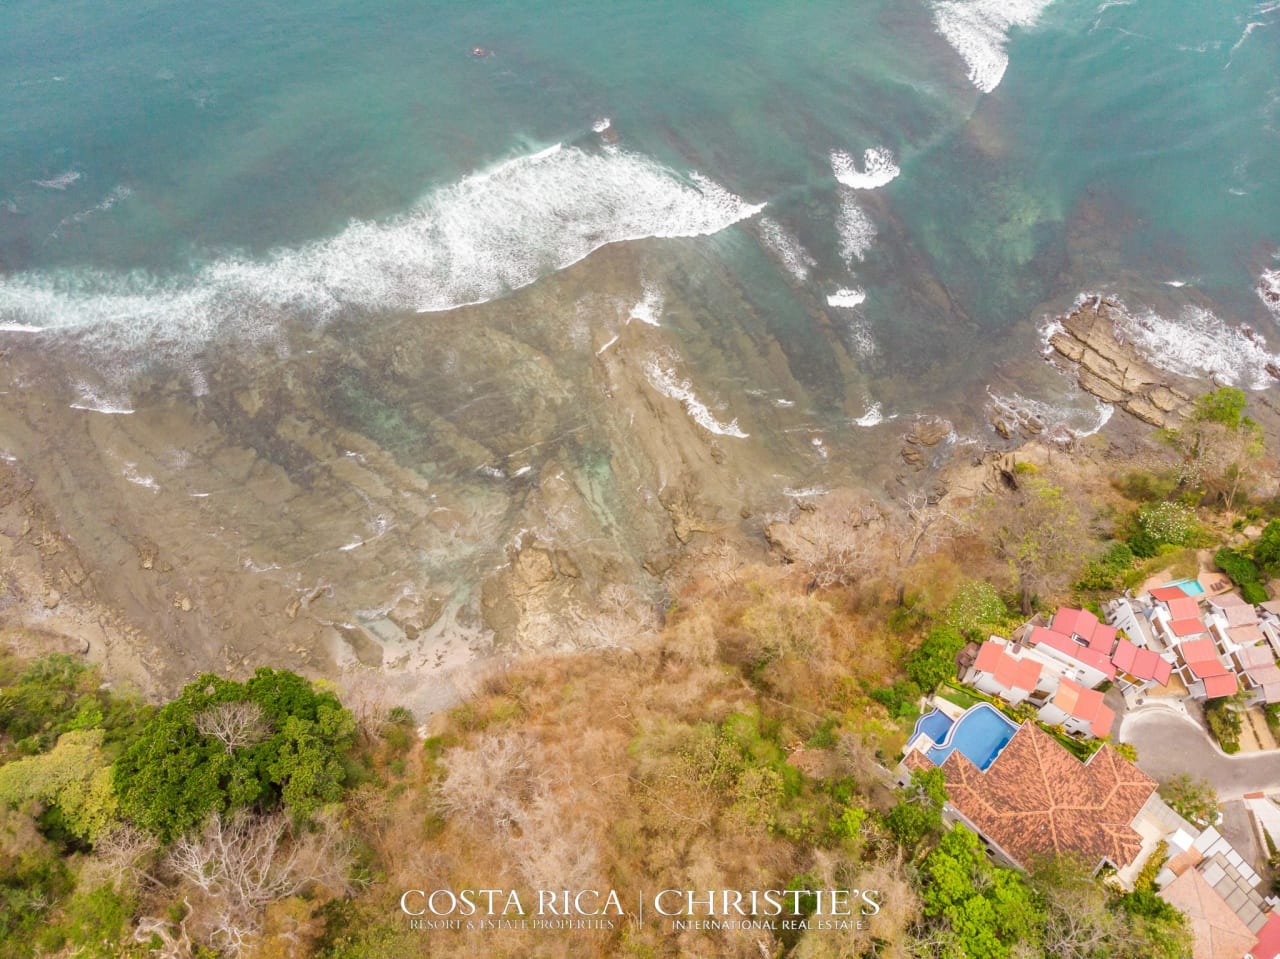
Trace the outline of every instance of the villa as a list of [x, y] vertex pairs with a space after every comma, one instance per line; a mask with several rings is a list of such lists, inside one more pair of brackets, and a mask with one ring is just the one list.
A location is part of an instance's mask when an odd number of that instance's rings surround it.
[[948, 800], [943, 810], [947, 820], [962, 823], [979, 835], [995, 858], [1022, 869], [1044, 856], [1073, 856], [1091, 865], [1094, 873], [1106, 866], [1114, 867], [1116, 880], [1128, 889], [1157, 843], [1179, 829], [1193, 829], [1158, 798], [1155, 781], [1106, 745], [1083, 763], [1034, 723], [1015, 724], [986, 704], [978, 704], [954, 721], [937, 719], [938, 710], [921, 719], [900, 768], [899, 779], [905, 781], [913, 769], [939, 768], [944, 772]]

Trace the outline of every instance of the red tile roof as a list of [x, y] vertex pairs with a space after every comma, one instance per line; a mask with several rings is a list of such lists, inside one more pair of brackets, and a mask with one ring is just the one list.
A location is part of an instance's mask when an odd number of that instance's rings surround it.
[[1102, 693], [1082, 686], [1074, 681], [1063, 678], [1052, 703], [1071, 716], [1089, 724], [1091, 732], [1100, 739], [1109, 735], [1115, 712], [1104, 704]]
[[1211, 638], [1205, 638], [1184, 642], [1179, 646], [1179, 650], [1185, 662], [1189, 664], [1202, 661], [1217, 660], [1217, 651]]
[[990, 640], [981, 644], [978, 655], [975, 661], [975, 669], [994, 674], [1005, 655], [1003, 646]]
[[1280, 954], [1280, 913], [1271, 912], [1266, 922], [1257, 933], [1258, 940], [1252, 951], [1256, 959], [1276, 959]]
[[996, 680], [1004, 689], [1012, 689], [1017, 679], [1019, 662], [1007, 654], [1002, 653], [994, 674]]
[[1184, 595], [1179, 598], [1171, 599], [1167, 603], [1171, 619], [1176, 620], [1199, 618], [1199, 605], [1195, 599]]
[[1151, 590], [1150, 594], [1154, 599], [1166, 602], [1173, 599], [1185, 598], [1186, 594], [1180, 587], [1170, 586], [1156, 588]]
[[1106, 859], [1122, 869], [1134, 861], [1141, 848], [1141, 838], [1132, 827], [1133, 820], [1156, 787], [1156, 782], [1105, 745], [1084, 764], [1033, 723], [1024, 723], [986, 771], [980, 771], [957, 750], [942, 764], [950, 802], [976, 829], [1024, 866], [1042, 855], [1079, 855], [1092, 865]]
[[1014, 683], [1015, 687], [1027, 690], [1034, 690], [1042, 674], [1043, 664], [1034, 660], [1024, 658], [1019, 664], [1017, 678]]
[[1115, 667], [1108, 657], [1096, 650], [1080, 645], [1070, 638], [1062, 634], [1044, 627], [1033, 627], [1027, 641], [1032, 645], [1044, 645], [1084, 664], [1099, 670], [1109, 679], [1115, 679]]
[[1170, 628], [1175, 635], [1180, 637], [1196, 635], [1206, 632], [1207, 628], [1199, 618], [1193, 618], [1179, 619], [1173, 620], [1170, 624]]
[[1112, 657], [1113, 662], [1117, 668], [1132, 675], [1134, 663], [1139, 649], [1130, 641], [1122, 638], [1118, 643]]
[[1027, 690], [1035, 689], [1043, 668], [1042, 663], [1029, 659], [1020, 659], [1009, 654], [1005, 645], [991, 641], [982, 643], [974, 665], [976, 669], [992, 674], [1000, 685], [1007, 690], [1017, 688]]
[[1204, 678], [1206, 693], [1207, 698], [1216, 698], [1234, 695], [1239, 690], [1236, 675], [1229, 673], [1220, 675], [1213, 675]]
[[1105, 654], [1110, 654], [1114, 645], [1118, 631], [1116, 627], [1100, 623], [1094, 630], [1089, 642], [1090, 648], [1095, 649]]
[[1147, 649], [1138, 650], [1131, 674], [1137, 678], [1147, 680], [1153, 680], [1162, 686], [1167, 686], [1172, 673], [1172, 665], [1158, 655], [1155, 651]]
[[1085, 610], [1066, 607], [1060, 607], [1054, 615], [1050, 623], [1050, 629], [1069, 637], [1073, 634], [1079, 635], [1083, 639], [1088, 642], [1099, 622], [1094, 614]]

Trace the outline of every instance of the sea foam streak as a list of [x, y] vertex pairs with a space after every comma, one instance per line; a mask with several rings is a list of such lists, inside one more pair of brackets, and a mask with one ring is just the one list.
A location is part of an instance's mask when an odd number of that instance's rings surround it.
[[715, 434], [747, 439], [748, 434], [741, 430], [736, 419], [726, 424], [720, 422], [707, 406], [700, 401], [694, 393], [690, 381], [678, 379], [673, 369], [663, 365], [655, 359], [646, 364], [645, 371], [650, 383], [658, 392], [681, 403], [693, 420], [706, 430]]
[[72, 169], [45, 180], [38, 179], [33, 181], [36, 185], [46, 189], [64, 191], [80, 179], [82, 175], [79, 171]]
[[990, 93], [999, 85], [1008, 66], [1006, 47], [1010, 28], [1032, 26], [1052, 0], [941, 0], [932, 5], [936, 29], [960, 55], [967, 65], [969, 79], [981, 92]]
[[1150, 311], [1139, 314], [1125, 314], [1120, 324], [1128, 336], [1143, 352], [1153, 364], [1176, 374], [1192, 377], [1211, 376], [1226, 384], [1253, 390], [1276, 386], [1276, 377], [1268, 370], [1280, 367], [1280, 355], [1273, 354], [1259, 335], [1248, 327], [1230, 327], [1208, 310], [1193, 306], [1185, 308], [1178, 319], [1169, 319]]
[[575, 263], [606, 244], [650, 237], [686, 237], [713, 234], [762, 210], [695, 173], [686, 179], [647, 158], [619, 151], [604, 155], [557, 147], [504, 163], [433, 192], [407, 213], [382, 223], [354, 221], [337, 236], [296, 248], [279, 250], [258, 260], [229, 256], [207, 264], [185, 281], [97, 272], [26, 274], [0, 279], [0, 322], [53, 328], [91, 327], [88, 337], [134, 346], [153, 340], [158, 332], [177, 340], [205, 340], [226, 332], [250, 336], [289, 314], [324, 320], [342, 309], [439, 311], [487, 301]]
[[853, 189], [875, 189], [886, 185], [898, 176], [901, 172], [891, 151], [884, 147], [868, 148], [864, 153], [863, 163], [864, 171], [858, 171], [852, 156], [845, 151], [834, 151], [830, 157], [833, 173], [838, 182]]
[[837, 216], [836, 227], [839, 234], [839, 247], [842, 258], [852, 266], [853, 260], [862, 260], [874, 241], [877, 231], [876, 226], [865, 211], [856, 201], [853, 190], [842, 190], [840, 211]]
[[802, 281], [808, 278], [810, 270], [818, 264], [801, 244], [799, 239], [785, 229], [779, 222], [768, 216], [760, 216], [756, 222], [763, 242], [779, 259], [786, 270], [796, 279]]

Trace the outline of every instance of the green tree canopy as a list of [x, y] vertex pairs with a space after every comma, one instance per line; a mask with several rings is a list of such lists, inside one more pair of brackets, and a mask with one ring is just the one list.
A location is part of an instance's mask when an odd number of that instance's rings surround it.
[[[206, 674], [184, 688], [180, 697], [162, 708], [114, 765], [114, 781], [123, 813], [167, 841], [198, 825], [211, 813], [249, 805], [267, 809], [282, 804], [296, 815], [309, 816], [319, 805], [339, 799], [344, 776], [340, 758], [354, 734], [354, 721], [332, 693], [316, 691], [308, 681], [290, 672], [261, 668], [245, 684]], [[210, 732], [209, 718], [229, 704], [251, 704], [252, 734], [220, 737]]]

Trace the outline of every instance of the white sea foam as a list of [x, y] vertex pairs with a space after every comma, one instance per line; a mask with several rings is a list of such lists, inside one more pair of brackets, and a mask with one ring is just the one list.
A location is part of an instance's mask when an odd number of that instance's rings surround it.
[[657, 285], [646, 281], [643, 288], [643, 298], [632, 306], [628, 314], [627, 321], [628, 325], [632, 320], [639, 321], [654, 327], [660, 326], [660, 319], [665, 301], [665, 297]]
[[872, 403], [862, 416], [854, 420], [855, 424], [861, 427], [872, 427], [884, 422], [885, 418], [883, 414], [881, 403]]
[[840, 308], [854, 308], [865, 301], [866, 295], [863, 290], [854, 288], [843, 288], [827, 297], [827, 301], [830, 306]]
[[35, 325], [18, 323], [0, 323], [0, 332], [11, 332], [36, 333], [43, 332], [43, 328]]
[[64, 191], [70, 186], [82, 178], [82, 174], [78, 171], [71, 169], [45, 180], [38, 179], [33, 181], [36, 185], [46, 189]]
[[842, 189], [840, 210], [837, 215], [836, 226], [839, 237], [839, 247], [842, 258], [851, 265], [856, 260], [862, 260], [874, 241], [877, 233], [876, 226], [865, 211], [858, 203], [852, 190]]
[[654, 358], [646, 364], [645, 371], [650, 383], [658, 392], [683, 404], [688, 414], [698, 425], [715, 434], [740, 438], [746, 438], [750, 435], [741, 430], [736, 419], [726, 424], [721, 422], [704, 403], [699, 400], [693, 391], [690, 381], [679, 379], [673, 369]]
[[969, 79], [981, 92], [990, 93], [999, 85], [1008, 66], [1007, 46], [1009, 30], [1014, 27], [1031, 27], [1052, 0], [940, 0], [933, 4], [934, 23], [938, 31], [960, 55], [967, 66]]
[[1120, 325], [1127, 337], [1138, 346], [1153, 364], [1176, 374], [1191, 377], [1211, 376], [1222, 383], [1252, 390], [1274, 387], [1278, 381], [1267, 369], [1280, 367], [1280, 355], [1271, 352], [1260, 335], [1247, 326], [1230, 327], [1212, 312], [1190, 305], [1176, 319], [1166, 318], [1152, 311], [1140, 313], [1123, 313]]
[[1269, 310], [1276, 318], [1280, 320], [1280, 270], [1268, 270], [1261, 274], [1257, 287], [1257, 293]]
[[104, 396], [100, 390], [90, 385], [82, 383], [77, 385], [79, 396], [78, 400], [69, 406], [73, 409], [88, 411], [111, 415], [129, 415], [135, 412], [127, 398]]
[[122, 472], [127, 481], [133, 484], [158, 492], [161, 488], [154, 478], [148, 474], [142, 474], [138, 472], [136, 463], [130, 462], [126, 462]]
[[86, 209], [63, 218], [58, 224], [51, 235], [56, 237], [64, 227], [81, 223], [99, 213], [107, 212], [123, 201], [133, 195], [133, 190], [129, 187], [122, 185], [118, 185], [110, 191], [102, 201]]
[[784, 228], [779, 222], [768, 216], [761, 216], [756, 221], [762, 241], [779, 259], [787, 271], [796, 279], [802, 281], [808, 278], [810, 270], [816, 266], [816, 262], [796, 237]]
[[595, 352], [597, 356], [601, 355], [618, 342], [619, 338], [619, 334], [615, 334]]
[[827, 488], [819, 486], [800, 488], [799, 490], [788, 487], [784, 487], [782, 491], [783, 495], [793, 498], [809, 498], [822, 496], [830, 494]]
[[80, 331], [104, 345], [151, 345], [162, 333], [167, 341], [203, 341], [219, 334], [253, 335], [291, 314], [323, 320], [343, 309], [440, 311], [493, 299], [574, 263], [606, 244], [650, 237], [685, 237], [713, 234], [762, 210], [694, 173], [687, 180], [647, 158], [622, 152], [602, 156], [572, 148], [556, 147], [502, 164], [433, 192], [406, 214], [381, 223], [355, 221], [335, 237], [254, 260], [231, 256], [208, 263], [188, 280], [164, 280], [142, 275], [93, 272], [26, 274], [0, 278], [0, 322]]
[[863, 172], [857, 169], [853, 158], [849, 153], [842, 151], [833, 151], [830, 157], [833, 172], [837, 181], [850, 188], [868, 190], [885, 186], [898, 176], [901, 172], [891, 151], [884, 147], [876, 147], [865, 150], [863, 158]]
[[1057, 404], [1029, 398], [1020, 393], [998, 394], [988, 389], [988, 411], [998, 415], [1010, 424], [1029, 434], [1041, 434], [1051, 437], [1069, 437], [1082, 438], [1098, 432], [1110, 419], [1114, 412], [1114, 406], [1086, 396], [1087, 406], [1077, 406], [1066, 403]]
[[608, 130], [611, 126], [611, 119], [607, 117], [600, 117], [593, 122], [591, 127], [592, 131], [598, 134], [601, 134]]

